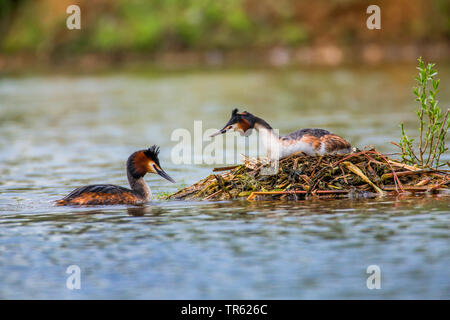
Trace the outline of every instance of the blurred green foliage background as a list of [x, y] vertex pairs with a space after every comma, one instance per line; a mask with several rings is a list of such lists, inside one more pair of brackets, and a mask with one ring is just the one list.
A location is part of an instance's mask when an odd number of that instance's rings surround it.
[[[0, 0], [0, 39], [1, 53], [10, 54], [20, 52], [49, 53], [128, 52], [147, 52], [249, 48], [263, 48], [275, 46], [296, 46], [326, 43], [341, 45], [372, 42], [383, 43], [397, 42], [416, 43], [427, 41], [448, 41], [450, 34], [450, 2], [446, 0], [406, 0], [384, 1], [342, 0], [318, 0], [314, 1], [286, 0], [114, 0]], [[371, 4], [378, 4], [382, 9], [382, 31], [373, 31], [366, 28], [366, 8]], [[81, 7], [81, 30], [67, 30], [66, 25], [66, 7], [72, 3]]]

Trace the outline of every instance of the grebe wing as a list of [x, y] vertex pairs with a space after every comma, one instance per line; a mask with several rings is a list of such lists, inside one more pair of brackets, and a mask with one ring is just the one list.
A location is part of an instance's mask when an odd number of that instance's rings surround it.
[[97, 193], [116, 194], [125, 192], [132, 193], [132, 190], [128, 189], [124, 187], [108, 184], [100, 184], [96, 185], [91, 185], [80, 187], [74, 190], [62, 199], [63, 200], [73, 199], [74, 198], [79, 196], [84, 193]]
[[308, 128], [306, 129], [301, 129], [282, 137], [282, 139], [288, 139], [297, 140], [301, 139], [304, 135], [311, 135], [318, 138], [331, 133], [329, 131], [322, 129], [312, 128]]

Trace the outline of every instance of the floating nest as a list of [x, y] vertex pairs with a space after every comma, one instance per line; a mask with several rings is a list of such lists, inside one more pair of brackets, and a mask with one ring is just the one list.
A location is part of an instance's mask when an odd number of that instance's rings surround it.
[[307, 156], [303, 154], [295, 154], [279, 161], [278, 168], [266, 160], [244, 157], [244, 163], [240, 165], [213, 169], [213, 173], [202, 180], [167, 197], [169, 199], [196, 200], [217, 200], [245, 198], [249, 200], [262, 200], [285, 199], [294, 200], [309, 197], [366, 197], [405, 193], [448, 193], [450, 189], [450, 175], [449, 170], [442, 170], [412, 166], [401, 163], [391, 159], [375, 150], [371, 149], [343, 155]]

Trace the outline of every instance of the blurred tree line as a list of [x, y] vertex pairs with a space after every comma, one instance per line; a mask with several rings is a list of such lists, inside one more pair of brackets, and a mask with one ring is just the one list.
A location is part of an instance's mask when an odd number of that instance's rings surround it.
[[[191, 0], [6, 0], [0, 0], [0, 46], [3, 53], [29, 52], [45, 54], [100, 52], [156, 52], [161, 51], [249, 49], [279, 46], [296, 46], [329, 43], [344, 45], [373, 42], [380, 43], [397, 42], [418, 44], [425, 41], [448, 41], [450, 34], [450, 0], [407, 0], [385, 1], [343, 0]], [[382, 30], [375, 31], [366, 29], [366, 7], [371, 4], [378, 4], [381, 8]], [[81, 30], [67, 30], [66, 25], [66, 7], [75, 3], [81, 7]]]

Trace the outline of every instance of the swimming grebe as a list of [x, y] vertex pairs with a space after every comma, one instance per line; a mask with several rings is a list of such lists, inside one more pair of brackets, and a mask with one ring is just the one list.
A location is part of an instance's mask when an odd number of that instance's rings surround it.
[[105, 205], [128, 204], [142, 204], [151, 200], [151, 191], [143, 178], [146, 173], [153, 173], [159, 175], [173, 183], [175, 182], [169, 175], [162, 170], [158, 159], [159, 147], [153, 146], [146, 150], [139, 150], [130, 155], [127, 161], [127, 173], [128, 179], [131, 189], [129, 189], [119, 186], [107, 184], [99, 185], [90, 185], [78, 188], [73, 191], [62, 199], [56, 202], [57, 205]]
[[271, 159], [279, 159], [284, 158], [296, 152], [302, 152], [308, 155], [320, 155], [338, 153], [343, 154], [352, 152], [350, 143], [341, 137], [323, 129], [302, 129], [291, 133], [285, 136], [278, 136], [271, 126], [264, 120], [253, 115], [246, 111], [239, 113], [237, 108], [232, 111], [231, 118], [223, 128], [217, 132], [211, 135], [211, 137], [221, 134], [233, 129], [241, 133], [241, 135], [248, 136], [253, 128], [258, 131], [263, 144], [267, 151], [267, 156]]

